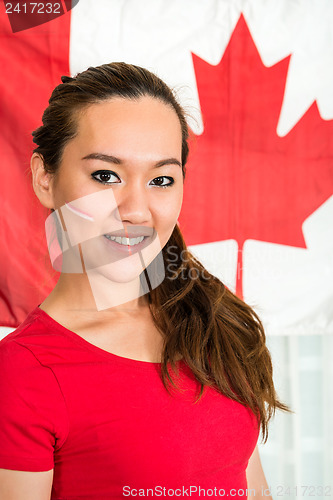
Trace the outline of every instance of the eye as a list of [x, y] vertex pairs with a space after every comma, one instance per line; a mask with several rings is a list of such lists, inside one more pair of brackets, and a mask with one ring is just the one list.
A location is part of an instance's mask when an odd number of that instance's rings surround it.
[[103, 183], [104, 184], [111, 184], [115, 183], [114, 181], [110, 182], [110, 178], [113, 177], [111, 176], [116, 177], [119, 181], [119, 177], [114, 172], [106, 170], [100, 170], [91, 174], [92, 177], [99, 182]]
[[[164, 188], [169, 187], [174, 184], [174, 179], [172, 177], [166, 176], [161, 176], [156, 178], [152, 181], [158, 181], [157, 186], [160, 187]], [[160, 182], [163, 182], [163, 179], [169, 179], [170, 182], [167, 184], [162, 185]]]

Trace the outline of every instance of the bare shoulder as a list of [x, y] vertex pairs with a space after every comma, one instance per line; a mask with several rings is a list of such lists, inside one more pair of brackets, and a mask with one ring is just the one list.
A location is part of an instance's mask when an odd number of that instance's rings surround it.
[[3, 500], [50, 500], [52, 487], [54, 469], [47, 471], [38, 472], [22, 471], [3, 469], [0, 468], [0, 498]]

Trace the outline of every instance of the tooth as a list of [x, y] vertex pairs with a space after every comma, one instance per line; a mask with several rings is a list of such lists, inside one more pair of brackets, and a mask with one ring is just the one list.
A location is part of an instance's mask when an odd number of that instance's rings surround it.
[[145, 236], [142, 236], [135, 238], [118, 237], [109, 235], [106, 235], [107, 238], [111, 240], [115, 241], [120, 244], [133, 246], [143, 241], [144, 237]]

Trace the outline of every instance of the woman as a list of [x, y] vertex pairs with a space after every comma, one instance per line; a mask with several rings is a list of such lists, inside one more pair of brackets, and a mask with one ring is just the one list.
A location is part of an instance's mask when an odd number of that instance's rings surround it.
[[[34, 309], [20, 326], [0, 342], [1, 390], [0, 498], [22, 499], [102, 499], [129, 496], [232, 496], [236, 498], [259, 496], [269, 498], [256, 444], [260, 427], [266, 441], [268, 422], [276, 408], [288, 410], [277, 398], [272, 381], [272, 367], [261, 322], [252, 309], [233, 294], [188, 251], [177, 222], [181, 208], [188, 150], [188, 130], [184, 113], [170, 89], [157, 77], [143, 68], [123, 63], [112, 63], [89, 69], [72, 78], [62, 77], [62, 83], [55, 88], [43, 116], [43, 125], [33, 132], [35, 147], [31, 163], [34, 190], [42, 205], [52, 210], [46, 225], [51, 260], [55, 268], [61, 270], [58, 282], [48, 297]], [[52, 221], [57, 232], [58, 251], [53, 249]]]

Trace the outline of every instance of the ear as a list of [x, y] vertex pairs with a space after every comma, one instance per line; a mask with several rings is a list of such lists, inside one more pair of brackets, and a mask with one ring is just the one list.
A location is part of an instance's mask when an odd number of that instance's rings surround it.
[[54, 203], [53, 199], [52, 186], [53, 185], [52, 181], [53, 175], [47, 172], [44, 167], [44, 162], [42, 157], [38, 153], [33, 153], [30, 163], [32, 174], [32, 180], [33, 188], [35, 193], [42, 205], [48, 208], [54, 208]]

